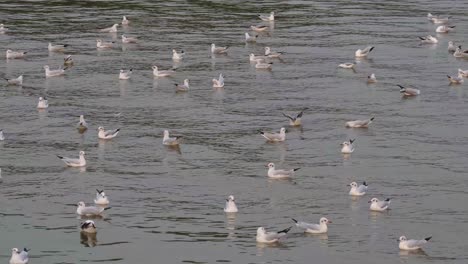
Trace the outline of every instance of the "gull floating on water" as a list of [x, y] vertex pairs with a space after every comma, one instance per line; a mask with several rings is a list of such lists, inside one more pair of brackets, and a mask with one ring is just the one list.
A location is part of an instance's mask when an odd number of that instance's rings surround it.
[[251, 29], [256, 32], [262, 32], [268, 30], [268, 27], [267, 26], [261, 25], [255, 26], [254, 25], [250, 26]]
[[468, 50], [462, 50], [460, 45], [456, 49], [456, 50], [453, 55], [454, 57], [461, 58], [461, 57], [464, 58], [468, 58]]
[[9, 85], [17, 85], [21, 86], [23, 82], [23, 75], [21, 75], [18, 77], [13, 79], [9, 79], [5, 78], [5, 79]]
[[286, 137], [286, 129], [283, 127], [282, 126], [279, 133], [273, 133], [261, 131], [259, 131], [262, 136], [268, 141], [277, 142], [285, 141]]
[[121, 69], [119, 73], [119, 79], [122, 80], [127, 80], [131, 78], [132, 70], [133, 69], [125, 70]]
[[416, 96], [420, 94], [420, 90], [414, 88], [404, 87], [400, 85], [396, 85], [399, 87], [400, 87], [400, 93], [402, 93], [404, 97], [405, 96], [409, 97], [410, 96]]
[[373, 198], [368, 202], [371, 203], [370, 208], [371, 211], [380, 211], [380, 212], [384, 211], [388, 209], [391, 202], [390, 198], [385, 199], [384, 201], [380, 201], [380, 200], [376, 198]]
[[229, 46], [228, 48], [228, 46], [224, 47], [216, 47], [215, 43], [211, 44], [211, 53], [214, 54], [226, 54], [228, 51]]
[[47, 65], [46, 65], [43, 67], [45, 71], [45, 76], [48, 77], [54, 77], [61, 76], [65, 74], [65, 70], [60, 68], [59, 69], [51, 70], [50, 71], [50, 67]]
[[248, 33], [246, 31], [245, 36], [245, 41], [248, 42], [256, 42], [257, 40], [258, 35], [252, 35], [252, 36]]
[[408, 240], [405, 236], [402, 236], [398, 239], [399, 243], [399, 249], [404, 250], [416, 250], [421, 249], [421, 247], [427, 243], [432, 237], [428, 237], [421, 240], [416, 240], [412, 239]]
[[185, 79], [183, 84], [179, 84], [175, 83], [174, 85], [175, 85], [176, 92], [188, 92], [189, 90], [189, 80], [187, 79]]
[[81, 201], [76, 205], [78, 206], [76, 212], [79, 215], [86, 216], [90, 216], [101, 215], [102, 213], [106, 208], [102, 207], [90, 206], [86, 206], [84, 202], [82, 201]]
[[266, 232], [265, 228], [263, 227], [259, 227], [257, 230], [256, 241], [260, 243], [275, 243], [277, 242], [289, 232], [292, 227], [287, 228], [283, 230], [276, 232]]
[[0, 141], [4, 141], [5, 139], [5, 137], [2, 129], [0, 129]]
[[49, 104], [48, 106], [48, 101], [46, 97], [39, 97], [37, 107], [39, 109], [44, 109], [48, 108]]
[[345, 154], [349, 154], [353, 153], [355, 149], [353, 144], [355, 140], [356, 139], [351, 139], [347, 141], [346, 141], [340, 144], [342, 145], [341, 153]]
[[121, 24], [123, 25], [127, 25], [131, 22], [125, 17], [127, 16], [123, 16]]
[[428, 13], [432, 16], [430, 17], [428, 16], [428, 18], [429, 20], [435, 24], [444, 24], [448, 23], [450, 18], [451, 18], [450, 16], [446, 17], [442, 17], [438, 15], [431, 15], [433, 14]]
[[282, 52], [273, 52], [270, 47], [266, 47], [264, 48], [265, 52], [265, 56], [269, 57], [270, 58], [278, 58], [284, 53]]
[[21, 252], [20, 250], [16, 248], [12, 248], [12, 254], [9, 263], [12, 264], [27, 264], [29, 260], [29, 256], [28, 252], [31, 250], [24, 248]]
[[261, 15], [257, 16], [263, 21], [267, 21], [268, 22], [270, 21], [274, 21], [275, 17], [275, 13], [273, 12], [271, 12], [270, 15], [266, 16], [267, 15]]
[[333, 222], [324, 217], [323, 217], [319, 219], [319, 224], [313, 224], [304, 222], [300, 222], [295, 219], [292, 219], [296, 224], [297, 227], [304, 229], [306, 233], [319, 234], [327, 233], [328, 229], [327, 223], [331, 223]]
[[237, 213], [238, 211], [238, 209], [235, 203], [235, 200], [233, 195], [230, 195], [226, 201], [224, 209], [224, 212], [229, 213]]
[[354, 63], [341, 63], [343, 64], [339, 64], [339, 67], [347, 69], [352, 69], [356, 66], [355, 65]]
[[128, 37], [124, 35], [121, 35], [122, 43], [127, 43], [125, 44], [132, 43], [137, 43], [138, 41], [136, 37]]
[[368, 55], [374, 48], [373, 46], [367, 46], [367, 47], [363, 49], [364, 50], [359, 49], [355, 52], [355, 56], [358, 57], [367, 57]]
[[24, 58], [27, 53], [28, 52], [16, 52], [9, 49], [6, 52], [6, 58], [9, 59], [15, 59]]
[[82, 232], [89, 233], [93, 233], [91, 234], [97, 233], [97, 229], [95, 224], [94, 221], [90, 220], [86, 220], [85, 222], [81, 223], [80, 227]]
[[109, 200], [104, 191], [105, 190], [100, 190], [96, 189], [97, 193], [96, 194], [96, 198], [94, 199], [94, 203], [100, 205], [107, 205], [109, 204]]
[[461, 69], [458, 69], [458, 74], [462, 76], [463, 77], [467, 78], [468, 76], [468, 70], [465, 70], [465, 71]]
[[275, 165], [274, 163], [270, 163], [267, 165], [268, 169], [268, 174], [267, 172], [268, 177], [273, 178], [289, 178], [294, 176], [295, 172], [296, 171], [300, 169], [301, 168], [297, 168], [286, 170], [279, 169], [277, 170], [275, 169]]
[[438, 39], [430, 35], [423, 37], [419, 37], [419, 38], [421, 41], [421, 43], [428, 44], [434, 44], [438, 43]]
[[67, 55], [64, 59], [64, 65], [67, 66], [72, 65], [74, 62], [71, 55]]
[[6, 33], [9, 29], [4, 26], [4, 24], [0, 24], [0, 34], [2, 34]]
[[176, 73], [176, 69], [169, 70], [165, 70], [159, 71], [157, 66], [152, 66], [153, 71], [153, 75], [156, 77], [167, 77], [172, 75]]
[[346, 122], [345, 126], [349, 128], [367, 128], [373, 121], [375, 117], [370, 117], [372, 118], [364, 120], [360, 120], [350, 121]]
[[96, 43], [97, 48], [102, 49], [112, 48], [114, 43], [116, 42], [111, 41], [113, 42], [104, 42], [100, 39], [97, 39], [97, 45]]
[[84, 118], [84, 115], [80, 115], [78, 126], [78, 129], [84, 131], [88, 128], [87, 124]]
[[372, 73], [372, 74], [368, 76], [367, 81], [367, 83], [376, 83], [377, 81], [376, 77], [374, 73]]
[[113, 26], [106, 28], [98, 30], [101, 32], [115, 33], [117, 32], [117, 28], [119, 24], [115, 24]]
[[439, 26], [436, 28], [436, 32], [439, 33], [449, 33], [449, 32], [454, 30], [455, 26], [447, 26], [441, 25], [443, 26]]
[[447, 75], [447, 76], [449, 80], [450, 84], [462, 84], [464, 82], [463, 75], [459, 73], [458, 76], [451, 76]]
[[266, 56], [256, 55], [252, 53], [249, 56], [249, 61], [252, 62], [266, 62], [264, 61], [268, 58]]
[[184, 57], [185, 53], [182, 49], [179, 54], [174, 48], [172, 51], [173, 52], [172, 59], [176, 61], [182, 60]]
[[53, 44], [49, 42], [48, 46], [48, 50], [52, 52], [55, 52], [64, 51], [67, 46], [70, 46], [67, 44], [59, 44], [53, 45]]
[[224, 78], [222, 74], [221, 75], [221, 72], [218, 78], [219, 79], [212, 79], [213, 88], [223, 88], [224, 86]]
[[57, 157], [63, 161], [67, 166], [72, 167], [82, 167], [86, 166], [85, 153], [84, 151], [80, 151], [79, 154], [79, 158], [77, 159], [65, 157], [57, 155]]
[[368, 189], [368, 186], [366, 182], [364, 180], [363, 184], [358, 186], [359, 185], [355, 182], [353, 182], [350, 184], [349, 185], [351, 188], [349, 192], [349, 195], [354, 196], [361, 196], [365, 195]]
[[292, 126], [299, 126], [301, 125], [301, 121], [304, 111], [308, 108], [305, 108], [298, 113], [298, 114], [291, 116], [284, 113], [281, 114], [289, 119], [289, 125]]
[[449, 41], [448, 44], [448, 51], [451, 52], [455, 52], [457, 47], [456, 46], [453, 41]]
[[261, 60], [256, 60], [256, 64], [255, 67], [256, 69], [265, 70], [271, 70], [272, 68], [273, 62], [265, 62]]
[[111, 139], [117, 136], [120, 130], [120, 128], [112, 130], [105, 130], [104, 127], [100, 126], [98, 129], [98, 137], [99, 139], [103, 139], [108, 140], [106, 139]]
[[182, 136], [170, 137], [169, 132], [168, 130], [164, 130], [163, 137], [163, 142], [162, 140], [163, 145], [168, 145], [172, 146], [179, 145], [182, 138]]

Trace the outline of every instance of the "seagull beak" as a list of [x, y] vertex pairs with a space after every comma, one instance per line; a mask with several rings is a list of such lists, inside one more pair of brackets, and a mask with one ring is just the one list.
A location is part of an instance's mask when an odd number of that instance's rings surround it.
[[371, 203], [373, 201], [368, 201], [368, 203]]
[[328, 223], [334, 223], [330, 220], [328, 220]]

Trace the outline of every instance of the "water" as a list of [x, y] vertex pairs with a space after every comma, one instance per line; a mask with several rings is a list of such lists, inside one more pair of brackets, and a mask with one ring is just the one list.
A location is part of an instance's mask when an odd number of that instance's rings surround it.
[[[465, 85], [449, 86], [445, 74], [455, 74], [458, 68], [468, 69], [468, 62], [446, 54], [446, 42], [467, 43], [468, 28], [464, 1], [373, 1], [354, 3], [347, 1], [272, 1], [231, 3], [203, 1], [71, 1], [23, 1], [1, 2], [0, 9], [1, 20], [12, 32], [0, 36], [1, 52], [9, 48], [29, 51], [27, 59], [0, 62], [0, 71], [7, 77], [25, 76], [24, 88], [4, 87], [0, 89], [1, 126], [7, 139], [0, 144], [3, 181], [1, 185], [0, 258], [8, 262], [11, 247], [31, 247], [31, 263], [65, 263], [88, 262], [119, 263], [307, 263], [313, 258], [316, 263], [466, 263], [468, 256], [464, 236], [467, 226], [466, 144], [467, 116]], [[285, 242], [276, 246], [256, 245], [255, 232], [260, 225], [276, 231], [291, 226], [290, 217], [316, 223], [322, 215], [332, 220], [328, 235], [310, 236], [293, 229]], [[103, 219], [97, 219], [98, 233], [96, 237], [81, 237], [78, 228], [80, 221], [74, 214], [78, 200], [92, 203], [96, 188], [103, 188], [110, 197], [112, 206]], [[287, 142], [279, 144], [265, 144], [257, 129], [277, 130], [288, 123], [280, 112], [292, 113], [308, 106], [301, 129], [288, 128]], [[426, 21], [427, 12], [446, 14], [449, 10], [457, 30], [447, 35], [437, 34], [440, 44], [420, 46], [417, 37], [435, 33], [435, 26]], [[257, 44], [244, 45], [243, 34], [251, 24], [259, 23], [256, 14], [277, 10], [278, 17], [270, 36], [261, 36]], [[42, 66], [48, 63], [53, 69], [62, 64], [64, 54], [47, 52], [48, 41], [70, 43], [67, 53], [73, 55], [75, 64], [64, 77], [45, 79]], [[256, 71], [248, 61], [248, 53], [261, 54], [265, 45], [286, 52], [283, 61], [275, 61], [271, 72]], [[120, 36], [95, 31], [120, 21], [122, 15], [127, 15], [132, 24], [123, 30], [127, 35], [140, 37], [141, 44], [121, 47]], [[152, 79], [151, 65], [156, 64], [164, 69], [172, 68], [171, 48], [184, 49], [187, 54], [173, 79]], [[424, 252], [408, 254], [399, 251], [396, 239], [402, 234], [415, 239], [433, 235]], [[275, 162], [279, 168], [301, 167], [292, 181], [267, 180], [265, 164]], [[339, 63], [354, 61], [354, 51], [369, 44], [377, 46], [369, 58], [358, 63], [356, 72], [336, 68]], [[77, 156], [80, 149], [87, 151], [88, 165], [86, 170], [67, 168], [54, 155]], [[387, 213], [369, 213], [367, 201], [374, 197], [392, 197], [392, 210]], [[185, 137], [185, 142], [178, 151], [160, 145], [164, 128]], [[347, 195], [349, 182], [369, 182], [370, 190], [367, 196], [354, 200]], [[107, 142], [97, 141], [97, 126], [122, 127], [119, 137]], [[235, 194], [240, 212], [235, 218], [227, 218], [221, 211], [228, 194]], [[360, 130], [343, 128], [346, 121], [376, 115], [372, 128]], [[413, 99], [402, 99], [395, 84], [414, 85], [422, 90], [421, 96]], [[347, 160], [339, 153], [339, 143], [348, 138], [356, 138], [356, 151]], [[106, 51], [96, 51], [95, 39], [118, 40], [118, 48]], [[210, 43], [230, 46], [229, 55], [210, 58]], [[174, 94], [173, 83], [190, 78], [192, 90], [185, 94]], [[227, 83], [224, 90], [214, 92], [210, 81], [223, 72]], [[83, 136], [75, 130], [80, 113], [86, 115], [90, 128]], [[48, 95], [50, 108], [39, 113], [35, 107], [40, 95]], [[119, 68], [134, 68], [133, 78], [128, 81], [118, 81]], [[380, 81], [376, 85], [366, 85], [366, 78], [373, 71]]]

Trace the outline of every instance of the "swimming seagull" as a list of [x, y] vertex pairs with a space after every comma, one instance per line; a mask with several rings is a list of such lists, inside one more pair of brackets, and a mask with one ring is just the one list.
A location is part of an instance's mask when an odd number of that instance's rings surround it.
[[175, 83], [174, 85], [175, 85], [176, 92], [188, 92], [189, 90], [189, 80], [187, 79], [185, 79], [183, 84], [179, 84]]
[[372, 118], [364, 120], [360, 120], [350, 121], [346, 122], [345, 127], [352, 128], [367, 128], [373, 121], [375, 117], [370, 117]]
[[449, 41], [448, 44], [448, 51], [450, 52], [454, 52], [456, 51], [456, 47], [453, 41]]
[[367, 46], [364, 50], [359, 49], [355, 52], [355, 56], [358, 57], [367, 57], [368, 55], [374, 48], [373, 46]]
[[248, 42], [256, 42], [257, 40], [258, 35], [252, 35], [252, 36], [248, 33], [246, 31], [245, 36], [245, 41]]
[[223, 88], [224, 86], [224, 78], [222, 74], [220, 73], [219, 77], [218, 78], [218, 79], [213, 78], [212, 80], [213, 88]]
[[65, 48], [69, 45], [67, 44], [59, 44], [53, 45], [53, 44], [49, 42], [48, 46], [48, 50], [52, 52], [60, 52], [65, 50]]
[[264, 48], [265, 52], [265, 56], [269, 57], [270, 58], [278, 58], [284, 53], [282, 52], [275, 52], [271, 51], [271, 48], [270, 47], [266, 47]]
[[259, 131], [262, 136], [268, 141], [277, 142], [285, 141], [286, 137], [286, 133], [285, 135], [286, 129], [283, 127], [282, 126], [279, 133], [272, 133], [261, 131], [261, 130]]
[[460, 77], [460, 75], [463, 77], [467, 78], [468, 76], [468, 70], [465, 70], [465, 71], [461, 69], [458, 69], [458, 73]]
[[48, 106], [48, 101], [46, 97], [39, 97], [37, 107], [39, 109], [44, 109], [48, 108], [49, 104]]
[[176, 69], [169, 70], [165, 70], [159, 71], [157, 66], [152, 66], [153, 71], [153, 75], [156, 77], [167, 77], [172, 75], [176, 73]]
[[67, 66], [72, 65], [74, 63], [71, 55], [67, 55], [64, 59], [64, 65]]
[[255, 26], [254, 25], [250, 26], [251, 29], [256, 32], [262, 32], [267, 30], [268, 28], [267, 26], [261, 25]]
[[97, 48], [102, 49], [112, 48], [114, 43], [116, 42], [111, 41], [113, 42], [104, 42], [100, 39], [98, 39], [96, 40], [97, 44], [96, 43]]
[[256, 60], [256, 64], [255, 67], [256, 69], [265, 70], [271, 70], [272, 68], [273, 62], [268, 62], [268, 63], [261, 60]]
[[88, 127], [86, 122], [84, 118], [84, 115], [80, 115], [78, 126], [78, 129], [82, 131], [85, 131]]
[[309, 108], [304, 108], [304, 109], [299, 112], [299, 113], [294, 116], [286, 115], [288, 114], [282, 113], [282, 114], [289, 119], [289, 125], [292, 126], [299, 126], [301, 125], [301, 121], [304, 111], [308, 109]]
[[106, 139], [111, 139], [117, 136], [120, 130], [120, 128], [112, 130], [105, 130], [104, 127], [100, 126], [98, 129], [98, 137], [99, 139], [103, 139], [108, 140]]
[[430, 35], [423, 37], [419, 37], [419, 38], [421, 41], [421, 43], [428, 44], [434, 44], [438, 43], [438, 39]]
[[85, 153], [84, 151], [80, 151], [79, 154], [79, 158], [77, 159], [65, 157], [57, 155], [57, 157], [63, 161], [67, 166], [72, 167], [82, 167], [86, 166]]
[[372, 73], [372, 74], [368, 76], [367, 83], [376, 83], [377, 81], [376, 77], [374, 73]]
[[300, 169], [301, 168], [297, 168], [286, 170], [279, 169], [277, 170], [275, 169], [275, 165], [274, 163], [270, 163], [266, 166], [268, 167], [268, 171], [267, 173], [268, 177], [273, 178], [289, 178], [293, 176], [294, 176], [295, 172], [296, 171]]
[[415, 240], [413, 239], [409, 240], [404, 236], [402, 236], [398, 239], [399, 243], [399, 249], [404, 250], [416, 250], [421, 249], [421, 247], [427, 243], [432, 237], [428, 237], [421, 240]]
[[463, 50], [462, 51], [461, 46], [458, 46], [455, 51], [453, 55], [453, 56], [458, 58], [462, 57], [464, 58], [468, 58], [468, 50]]
[[341, 153], [345, 154], [349, 154], [353, 153], [355, 149], [353, 144], [355, 140], [356, 139], [351, 139], [349, 140], [344, 142], [339, 145], [342, 145]]
[[235, 200], [233, 195], [230, 195], [226, 201], [224, 209], [224, 212], [229, 213], [237, 213], [238, 211], [238, 209], [235, 203]]
[[100, 205], [107, 205], [109, 204], [109, 200], [104, 191], [105, 190], [100, 190], [96, 189], [97, 193], [96, 194], [96, 198], [94, 199], [94, 203]]
[[427, 19], [429, 20], [433, 20], [431, 19], [437, 16], [435, 16], [430, 13], [427, 14]]
[[443, 26], [439, 26], [436, 28], [436, 32], [439, 33], [449, 33], [449, 32], [454, 30], [455, 26], [447, 26], [441, 25]]
[[420, 90], [413, 88], [404, 87], [400, 85], [396, 85], [399, 87], [400, 87], [400, 93], [404, 94], [402, 95], [405, 96], [416, 96], [420, 94]]
[[163, 142], [162, 140], [163, 145], [168, 145], [172, 146], [179, 145], [182, 138], [182, 136], [171, 137], [169, 136], [169, 132], [168, 130], [164, 130], [163, 137]]
[[21, 75], [18, 77], [13, 79], [9, 79], [5, 78], [5, 79], [9, 85], [17, 85], [21, 86], [23, 82], [23, 75]]
[[127, 25], [131, 22], [125, 17], [127, 16], [123, 16], [121, 24], [123, 25]]
[[355, 66], [355, 64], [353, 63], [344, 63], [337, 65], [342, 68], [349, 69], [353, 69]]
[[228, 48], [228, 46], [224, 47], [216, 47], [215, 43], [211, 44], [211, 53], [214, 54], [226, 54], [228, 51], [229, 46]]
[[304, 222], [300, 222], [295, 219], [292, 219], [296, 224], [297, 227], [304, 229], [306, 233], [320, 234], [327, 233], [328, 229], [327, 223], [331, 223], [333, 222], [324, 217], [323, 217], [319, 219], [319, 224], [312, 224]]
[[257, 230], [256, 241], [260, 243], [273, 243], [277, 242], [289, 232], [292, 227], [276, 232], [266, 232], [266, 231], [264, 227], [259, 227]]
[[450, 84], [462, 84], [464, 82], [463, 75], [459, 73], [457, 77], [453, 76], [451, 76], [447, 75], [447, 76], [449, 80]]
[[263, 15], [259, 15], [258, 17], [263, 21], [274, 21], [275, 17], [275, 16], [274, 12], [271, 12], [269, 16]]
[[430, 20], [435, 24], [444, 24], [448, 23], [450, 18], [451, 18], [450, 16], [446, 17], [442, 17], [438, 15], [436, 16], [432, 16]]
[[80, 227], [82, 232], [89, 233], [93, 233], [91, 234], [97, 233], [97, 229], [95, 224], [94, 221], [90, 220], [86, 220], [85, 222], [81, 223]]
[[78, 206], [76, 212], [79, 215], [86, 216], [90, 216], [101, 215], [104, 210], [108, 208], [92, 206], [86, 206], [84, 202], [82, 201], [81, 201], [76, 205]]
[[172, 50], [173, 54], [172, 59], [176, 61], [182, 60], [184, 57], [185, 53], [182, 49], [179, 54], [175, 49]]
[[121, 35], [122, 43], [127, 43], [125, 44], [132, 43], [136, 43], [138, 42], [137, 38], [133, 37], [128, 37], [124, 35]]
[[380, 201], [380, 200], [376, 198], [373, 198], [368, 202], [371, 203], [370, 208], [371, 211], [380, 211], [380, 212], [384, 211], [388, 209], [391, 202], [390, 198], [385, 199], [384, 201]]
[[0, 24], [0, 34], [2, 34], [6, 33], [9, 29], [4, 26], [4, 24]]
[[27, 53], [28, 52], [16, 52], [9, 49], [6, 52], [6, 58], [9, 59], [15, 59], [24, 58]]
[[111, 27], [110, 27], [98, 30], [101, 32], [115, 33], [117, 32], [117, 28], [119, 24], [115, 24]]
[[0, 129], [0, 141], [4, 141], [5, 139], [5, 137], [2, 129]]
[[350, 184], [349, 185], [351, 188], [349, 192], [349, 195], [354, 196], [361, 196], [365, 195], [368, 189], [368, 185], [364, 180], [363, 184], [358, 186], [359, 185], [355, 182], [353, 182]]
[[119, 79], [122, 80], [127, 80], [131, 78], [132, 70], [133, 69], [125, 70], [121, 69], [119, 73]]
[[266, 56], [256, 55], [252, 53], [249, 56], [249, 61], [252, 62], [266, 62], [264, 61], [268, 58]]
[[54, 77], [61, 76], [65, 74], [65, 70], [60, 68], [54, 70], [50, 70], [50, 67], [47, 65], [46, 65], [43, 67], [45, 71], [45, 76], [48, 77]]
[[11, 264], [27, 264], [29, 260], [29, 256], [28, 251], [29, 253], [30, 249], [24, 248], [20, 253], [19, 249], [15, 248], [12, 248], [12, 255], [9, 262]]

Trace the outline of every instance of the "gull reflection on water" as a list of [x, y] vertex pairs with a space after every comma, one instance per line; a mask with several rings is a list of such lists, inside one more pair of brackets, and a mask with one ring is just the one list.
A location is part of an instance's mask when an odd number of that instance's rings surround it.
[[80, 231], [80, 243], [86, 247], [95, 247], [97, 244], [97, 233], [90, 233]]

